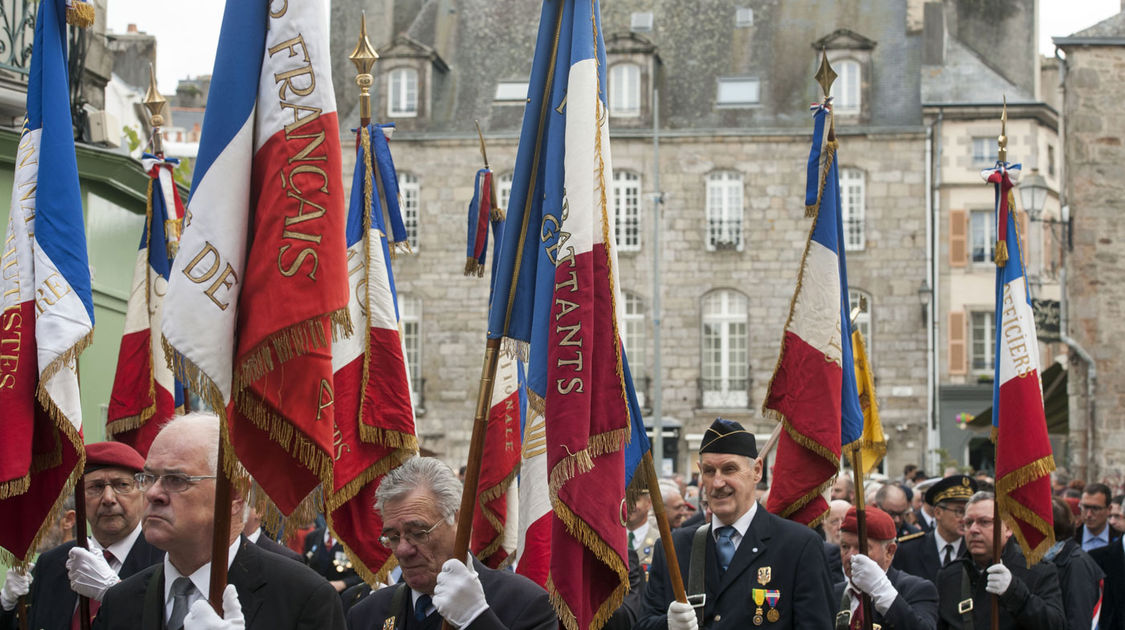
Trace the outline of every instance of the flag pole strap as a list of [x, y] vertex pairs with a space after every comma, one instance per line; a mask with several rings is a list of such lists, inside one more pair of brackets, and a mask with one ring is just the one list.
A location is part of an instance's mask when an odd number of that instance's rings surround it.
[[231, 514], [231, 481], [224, 472], [222, 463], [226, 456], [224, 452], [227, 447], [220, 435], [216, 468], [217, 472], [214, 511], [214, 517], [209, 594], [209, 602], [219, 617], [223, 618], [223, 595], [227, 582], [228, 555], [230, 544]]
[[[83, 474], [78, 480], [74, 487], [75, 509], [76, 546], [88, 549], [86, 506], [84, 491], [85, 487]], [[78, 605], [80, 626], [81, 630], [90, 630], [90, 605], [89, 598], [84, 595], [79, 595]]]
[[[857, 529], [859, 552], [864, 555], [868, 555], [868, 539], [866, 523], [866, 510], [863, 483], [863, 474], [862, 451], [859, 440], [852, 444], [852, 463], [855, 492], [855, 503], [857, 522]], [[873, 609], [871, 595], [862, 592], [860, 598], [863, 611], [863, 630], [873, 630]]]
[[659, 529], [661, 542], [667, 563], [667, 572], [670, 578], [674, 597], [679, 603], [689, 603], [687, 597], [678, 563], [678, 559], [673, 543], [671, 530], [665, 509], [658, 478], [655, 469], [651, 449], [644, 453], [642, 465], [645, 473], [653, 510]]

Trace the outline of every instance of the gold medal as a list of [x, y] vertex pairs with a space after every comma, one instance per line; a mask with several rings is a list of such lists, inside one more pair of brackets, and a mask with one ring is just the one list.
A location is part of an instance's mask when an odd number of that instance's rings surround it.
[[780, 615], [776, 608], [771, 608], [767, 614], [767, 619], [772, 623], [778, 622]]

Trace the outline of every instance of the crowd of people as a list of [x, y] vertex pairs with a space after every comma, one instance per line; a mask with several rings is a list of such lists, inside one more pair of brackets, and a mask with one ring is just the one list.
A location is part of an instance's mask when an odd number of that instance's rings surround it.
[[[735, 422], [719, 419], [706, 432], [698, 454], [699, 474], [686, 484], [681, 477], [662, 480], [659, 489], [671, 530], [676, 563], [666, 557], [649, 495], [637, 496], [624, 519], [629, 555], [631, 591], [605, 626], [614, 630], [685, 630], [743, 628], [859, 629], [868, 618], [882, 629], [989, 628], [995, 604], [1001, 629], [1125, 629], [1125, 519], [1122, 498], [1105, 485], [1052, 476], [1055, 542], [1040, 562], [1029, 564], [1007, 523], [995, 521], [993, 479], [950, 471], [933, 478], [910, 466], [898, 480], [881, 477], [866, 484], [859, 498], [850, 476], [842, 473], [831, 488], [829, 510], [814, 529], [767, 512], [763, 468], [754, 435]], [[87, 596], [93, 628], [171, 630], [266, 628], [434, 630], [445, 620], [454, 628], [544, 630], [560, 626], [546, 590], [515, 572], [489, 568], [472, 557], [453, 557], [462, 486], [457, 474], [437, 459], [416, 456], [384, 476], [373, 507], [384, 523], [380, 539], [398, 563], [386, 586], [363, 584], [327, 528], [313, 529], [303, 536], [303, 555], [278, 543], [262, 531], [258, 515], [236, 488], [231, 499], [227, 581], [220, 616], [208, 605], [220, 420], [198, 412], [166, 423], [145, 457], [126, 445], [112, 441], [87, 445], [83, 485], [90, 534], [86, 547], [74, 544], [74, 507], [65, 505], [43, 539], [42, 551], [30, 572], [9, 569], [0, 592], [0, 630], [16, 630], [21, 616], [29, 629], [63, 630], [81, 627], [79, 595]], [[994, 563], [994, 529], [999, 528], [1001, 562]], [[672, 583], [683, 583], [688, 602], [677, 601]], [[860, 522], [865, 521], [866, 541], [860, 539]], [[671, 579], [676, 564], [681, 580]]]

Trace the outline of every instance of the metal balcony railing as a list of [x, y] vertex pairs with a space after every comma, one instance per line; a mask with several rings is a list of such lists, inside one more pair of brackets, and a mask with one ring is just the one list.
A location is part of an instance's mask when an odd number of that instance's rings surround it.
[[0, 69], [11, 71], [24, 75], [28, 74], [33, 45], [35, 23], [38, 3], [32, 0], [0, 0]]

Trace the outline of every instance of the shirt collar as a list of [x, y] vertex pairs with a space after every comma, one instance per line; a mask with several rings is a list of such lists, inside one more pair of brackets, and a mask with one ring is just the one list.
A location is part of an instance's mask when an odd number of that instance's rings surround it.
[[[740, 538], [744, 537], [756, 513], [758, 503], [755, 501], [748, 510], [731, 525], [735, 528]], [[715, 536], [715, 532], [724, 525], [717, 516], [712, 515], [712, 535]]]
[[142, 532], [142, 527], [138, 521], [137, 527], [126, 536], [115, 543], [108, 546], [103, 546], [92, 537], [88, 538], [88, 545], [91, 550], [105, 550], [110, 552], [118, 562], [123, 563], [131, 551], [134, 544]]
[[943, 556], [945, 545], [949, 544], [953, 545], [953, 556], [956, 557], [959, 553], [962, 542], [962, 538], [958, 538], [952, 541], [946, 541], [936, 527], [931, 531], [933, 531], [938, 552], [939, 558]]
[[1093, 540], [1101, 540], [1108, 544], [1109, 540], [1108, 536], [1109, 528], [1108, 523], [1099, 534], [1092, 534], [1087, 527], [1083, 527], [1083, 543]]
[[649, 523], [646, 521], [634, 530], [632, 530], [636, 547], [634, 549], [640, 550], [644, 545], [644, 541], [649, 529]]
[[256, 544], [262, 533], [262, 529], [260, 527], [250, 534], [246, 536], [249, 541]]
[[[209, 592], [211, 562], [207, 562], [188, 577], [203, 598], [208, 598]], [[180, 577], [185, 577], [170, 562], [168, 554], [165, 554], [163, 562], [164, 568], [164, 602], [169, 602], [172, 596], [171, 591], [173, 582]], [[241, 535], [230, 546], [227, 557], [228, 571], [232, 564], [241, 543]]]

